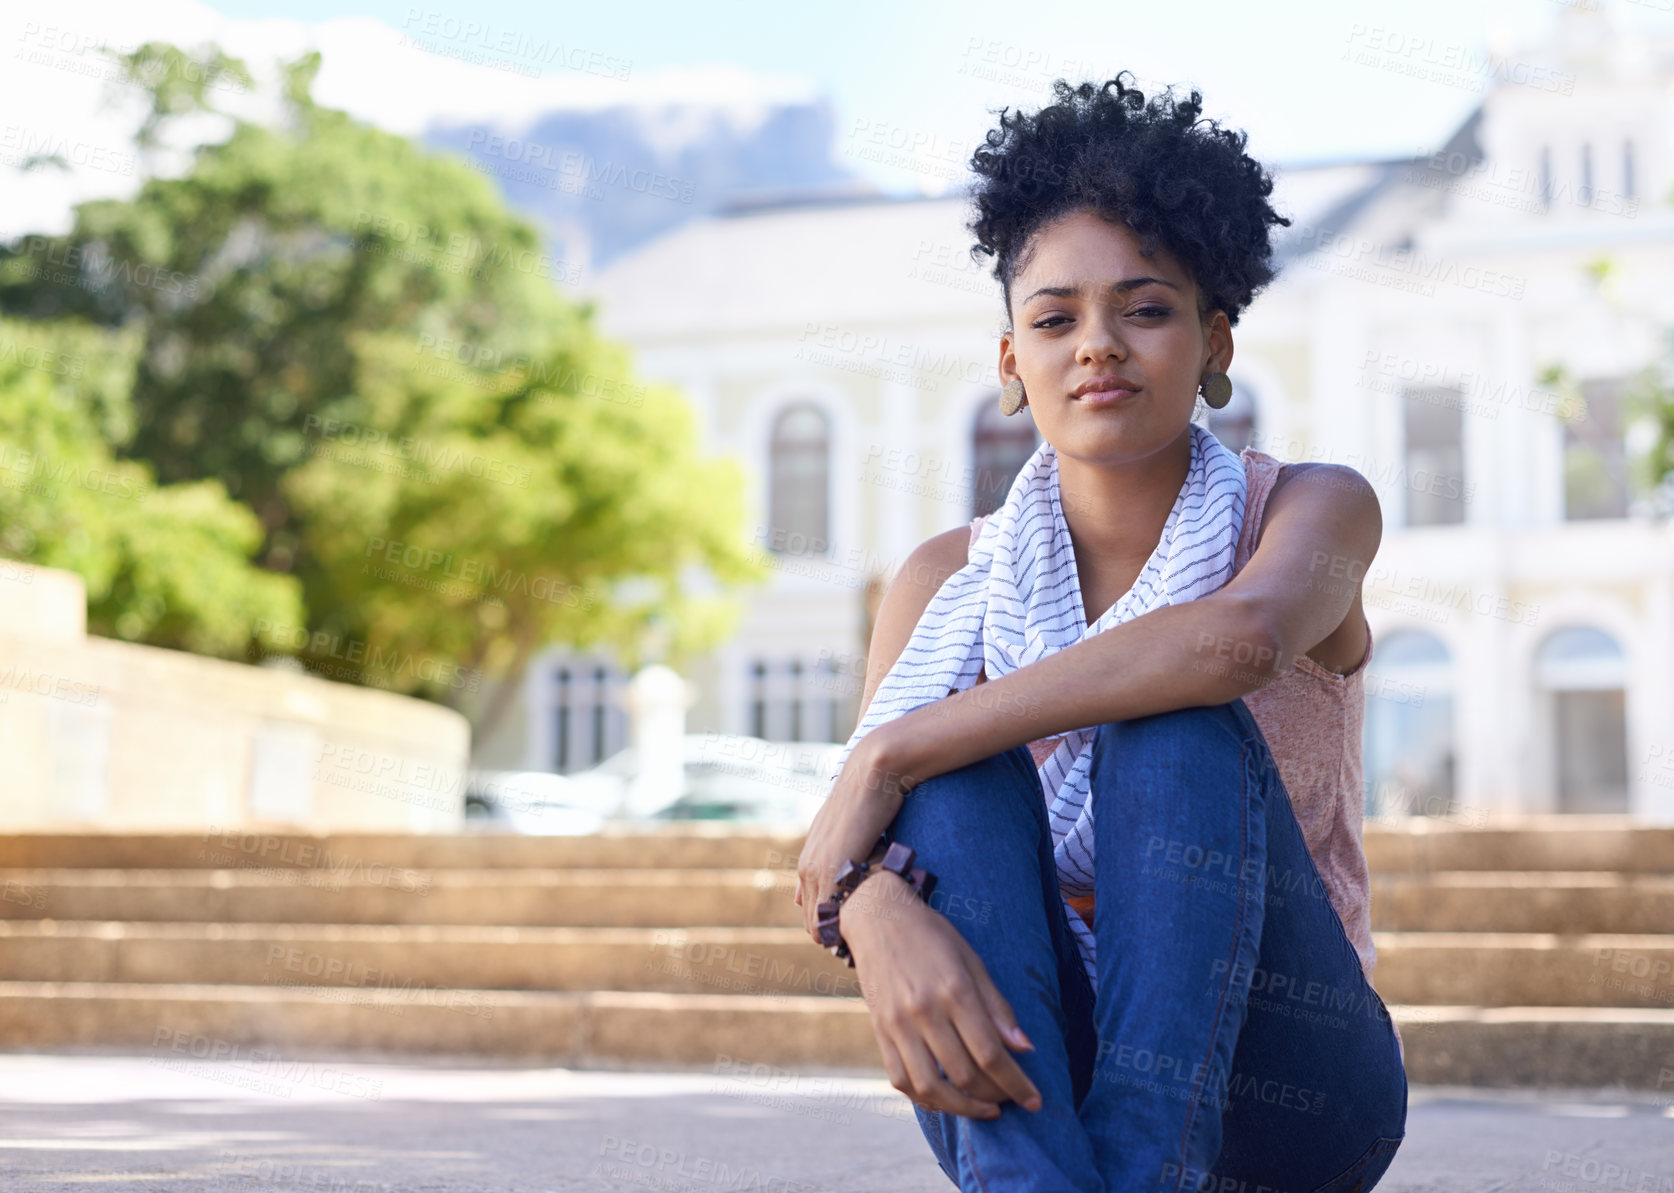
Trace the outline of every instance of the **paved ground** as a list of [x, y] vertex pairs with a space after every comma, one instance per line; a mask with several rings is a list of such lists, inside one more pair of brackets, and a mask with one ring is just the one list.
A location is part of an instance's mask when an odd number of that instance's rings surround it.
[[[813, 1190], [945, 1193], [953, 1188], [936, 1167], [903, 1098], [881, 1080], [847, 1077], [586, 1072], [473, 1065], [274, 1060], [260, 1055], [206, 1063], [165, 1048], [153, 1056], [0, 1055], [0, 1191], [19, 1193], [92, 1189], [336, 1193], [515, 1193], [672, 1190], [808, 1193]], [[1674, 1092], [1661, 1097], [1588, 1092], [1532, 1095], [1425, 1089], [1412, 1091], [1408, 1140], [1379, 1189], [1388, 1193], [1674, 1193]]]

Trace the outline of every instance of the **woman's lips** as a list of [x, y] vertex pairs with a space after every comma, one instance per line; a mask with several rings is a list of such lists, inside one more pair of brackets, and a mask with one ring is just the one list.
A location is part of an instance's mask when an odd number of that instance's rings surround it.
[[1072, 396], [1072, 400], [1085, 404], [1096, 406], [1105, 406], [1116, 405], [1134, 396], [1140, 391], [1135, 389], [1121, 388], [1090, 391], [1078, 397]]

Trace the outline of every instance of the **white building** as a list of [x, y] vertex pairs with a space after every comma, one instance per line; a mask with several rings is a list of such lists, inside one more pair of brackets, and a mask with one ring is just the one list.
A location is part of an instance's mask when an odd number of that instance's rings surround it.
[[[1500, 63], [1479, 107], [1447, 143], [1416, 159], [1278, 169], [1278, 207], [1295, 221], [1281, 238], [1282, 273], [1235, 328], [1235, 401], [1211, 426], [1235, 450], [1248, 442], [1286, 460], [1328, 460], [1355, 466], [1378, 487], [1387, 529], [1365, 593], [1373, 634], [1366, 751], [1369, 806], [1384, 811], [1624, 810], [1674, 820], [1674, 528], [1637, 493], [1629, 462], [1643, 443], [1622, 403], [1631, 376], [1658, 357], [1674, 316], [1674, 49], [1622, 33], [1605, 10], [1575, 6], [1558, 16], [1550, 42]], [[753, 477], [757, 540], [776, 562], [772, 583], [748, 596], [744, 632], [692, 673], [702, 694], [688, 727], [788, 739], [845, 740], [854, 723], [871, 611], [889, 576], [915, 545], [995, 507], [1036, 442], [1028, 417], [998, 418], [996, 364], [1002, 313], [997, 283], [970, 256], [964, 199], [793, 201], [694, 221], [611, 266], [597, 281], [604, 332], [633, 346], [645, 377], [680, 384], [702, 411], [711, 450], [735, 454]], [[622, 743], [613, 667], [552, 651], [530, 671], [515, 729], [484, 747], [499, 764], [574, 770]]]

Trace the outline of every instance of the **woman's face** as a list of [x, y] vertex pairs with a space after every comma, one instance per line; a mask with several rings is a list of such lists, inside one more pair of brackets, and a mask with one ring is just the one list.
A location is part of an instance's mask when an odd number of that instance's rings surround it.
[[[1182, 436], [1191, 418], [1200, 381], [1207, 370], [1225, 371], [1232, 358], [1230, 323], [1219, 309], [1205, 322], [1198, 313], [1198, 286], [1167, 249], [1159, 245], [1149, 258], [1141, 253], [1138, 235], [1085, 209], [1064, 216], [1035, 233], [1032, 253], [1010, 288], [1013, 329], [1001, 339], [1000, 373], [1002, 384], [1020, 375], [1037, 428], [1062, 456], [1108, 465], [1133, 461], [1162, 450]], [[1077, 388], [1101, 378], [1115, 379], [1129, 394], [1076, 394]]]

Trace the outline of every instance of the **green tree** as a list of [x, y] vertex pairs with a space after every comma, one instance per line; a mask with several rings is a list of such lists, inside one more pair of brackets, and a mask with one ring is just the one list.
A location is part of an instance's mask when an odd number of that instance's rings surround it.
[[[403, 328], [488, 352], [542, 350], [586, 337], [585, 314], [558, 299], [535, 231], [508, 211], [486, 178], [460, 164], [313, 104], [308, 91], [320, 59], [315, 53], [286, 68], [282, 125], [272, 128], [237, 120], [227, 142], [202, 146], [184, 178], [150, 178], [132, 200], [100, 200], [79, 205], [72, 230], [62, 237], [29, 237], [0, 260], [0, 307], [35, 319], [75, 315], [114, 326], [138, 326], [144, 339], [132, 389], [137, 428], [130, 452], [153, 462], [164, 481], [214, 476], [261, 515], [270, 535], [268, 565], [287, 570], [297, 531], [285, 508], [279, 479], [306, 454], [310, 416], [349, 391], [356, 373], [351, 332]], [[213, 93], [178, 80], [245, 68], [211, 48], [192, 58], [169, 46], [151, 43], [117, 59], [130, 81], [155, 97], [138, 137], [147, 148], [158, 143], [165, 122], [211, 102]]]
[[[316, 452], [287, 476], [286, 495], [307, 526], [311, 556], [319, 562], [309, 600], [327, 648], [341, 656], [362, 642], [373, 682], [397, 684], [404, 674], [469, 694], [482, 674], [516, 679], [533, 650], [550, 641], [613, 645], [630, 668], [654, 656], [679, 664], [729, 633], [736, 618], [731, 600], [698, 592], [690, 580], [748, 581], [761, 573], [742, 543], [741, 483], [731, 462], [699, 459], [691, 406], [679, 395], [661, 388], [624, 388], [608, 398], [575, 392], [596, 387], [589, 379], [523, 365], [490, 375], [413, 351], [406, 336], [385, 334], [354, 345], [361, 372], [352, 395], [331, 406]], [[606, 379], [621, 376], [626, 362], [593, 359]], [[493, 721], [501, 705], [478, 710], [481, 724]]]
[[1663, 329], [1662, 350], [1659, 357], [1634, 374], [1625, 397], [1625, 408], [1645, 429], [1645, 450], [1636, 462], [1637, 480], [1651, 495], [1652, 506], [1663, 517], [1674, 516], [1674, 328]]
[[301, 616], [300, 586], [295, 578], [262, 571], [250, 562], [264, 538], [258, 520], [212, 479], [157, 487], [147, 464], [114, 458], [109, 442], [123, 440], [130, 424], [125, 395], [133, 369], [134, 338], [64, 322], [43, 326], [0, 320], [0, 551], [13, 558], [80, 573], [87, 586], [89, 628], [99, 634], [225, 657], [243, 658], [263, 626], [282, 624]]
[[[166, 483], [213, 479], [256, 512], [265, 531], [264, 566], [300, 579], [310, 615], [271, 634], [320, 673], [440, 698], [468, 710], [477, 675], [516, 680], [534, 650], [551, 641], [612, 647], [631, 665], [656, 655], [677, 666], [730, 632], [734, 616], [723, 587], [759, 580], [766, 572], [746, 542], [742, 478], [732, 464], [700, 457], [688, 405], [674, 392], [635, 385], [626, 353], [597, 335], [593, 307], [561, 292], [576, 277], [477, 170], [314, 103], [310, 89], [320, 61], [314, 53], [282, 68], [282, 118], [272, 127], [235, 119], [225, 142], [201, 146], [183, 177], [148, 179], [133, 199], [83, 203], [66, 236], [29, 238], [0, 256], [0, 308], [38, 320], [78, 319], [125, 330], [137, 339], [129, 455], [149, 462]], [[118, 58], [154, 99], [143, 136], [156, 145], [169, 118], [212, 106], [215, 89], [178, 80], [247, 76], [242, 64], [209, 47], [192, 55], [155, 43]]]
[[[1674, 517], [1674, 328], [1664, 327], [1659, 352], [1628, 375], [1620, 397], [1619, 422], [1605, 433], [1623, 435], [1631, 505], [1655, 517]], [[1592, 293], [1625, 321], [1635, 321], [1638, 315], [1629, 295], [1621, 290], [1622, 267], [1608, 254], [1586, 262], [1580, 269]], [[1571, 425], [1587, 429], [1590, 412], [1578, 378], [1561, 364], [1551, 363], [1540, 372], [1536, 381], [1555, 390], [1561, 396], [1560, 418]], [[1585, 495], [1604, 493], [1610, 482], [1599, 455], [1580, 443], [1567, 453], [1565, 464], [1566, 491]], [[1674, 202], [1674, 191], [1664, 201]]]

